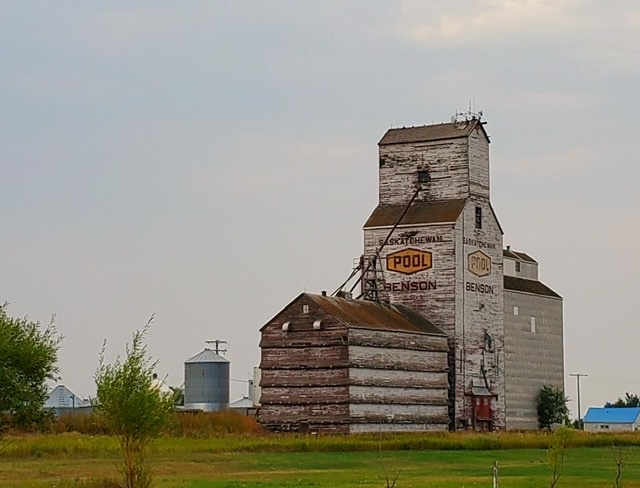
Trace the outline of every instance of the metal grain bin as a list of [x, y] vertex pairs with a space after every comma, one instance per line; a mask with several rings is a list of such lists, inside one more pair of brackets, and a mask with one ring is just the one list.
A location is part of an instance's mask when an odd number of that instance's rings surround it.
[[229, 403], [230, 361], [210, 349], [206, 349], [185, 361], [185, 386], [184, 409], [200, 409], [206, 411], [217, 411], [226, 409]]

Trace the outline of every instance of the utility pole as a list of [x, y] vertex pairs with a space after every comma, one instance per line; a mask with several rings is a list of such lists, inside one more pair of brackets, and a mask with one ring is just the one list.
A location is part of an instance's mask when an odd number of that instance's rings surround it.
[[215, 353], [219, 355], [227, 352], [227, 349], [221, 347], [221, 344], [225, 344], [224, 345], [228, 344], [228, 341], [224, 340], [206, 340], [205, 343], [208, 344], [215, 344]]
[[582, 431], [583, 428], [581, 416], [581, 411], [580, 390], [580, 378], [583, 377], [588, 377], [588, 375], [586, 374], [577, 373], [573, 373], [569, 375], [572, 376], [576, 377], [577, 385], [577, 399], [578, 413], [579, 427]]

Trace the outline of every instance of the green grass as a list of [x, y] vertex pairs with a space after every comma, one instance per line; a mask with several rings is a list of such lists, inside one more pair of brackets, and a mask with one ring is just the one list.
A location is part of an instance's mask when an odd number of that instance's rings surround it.
[[[149, 458], [155, 473], [156, 487], [165, 488], [348, 487], [385, 487], [385, 473], [391, 479], [400, 470], [397, 487], [459, 487], [490, 486], [493, 461], [500, 463], [500, 487], [547, 487], [550, 477], [546, 449], [551, 437], [541, 434], [508, 434], [482, 435], [469, 434], [356, 436], [344, 437], [260, 436], [229, 436], [207, 439], [163, 438], [153, 444]], [[105, 436], [64, 435], [14, 437], [0, 449], [0, 486], [36, 488], [113, 488], [105, 481], [118, 479], [118, 450], [116, 440]], [[640, 437], [636, 435], [616, 436], [588, 435], [576, 432], [571, 448], [567, 450], [565, 465], [558, 487], [613, 487], [615, 476], [614, 452], [611, 443], [625, 444], [624, 487], [640, 487]]]
[[[342, 487], [385, 486], [385, 470], [391, 479], [399, 471], [398, 487], [434, 487], [491, 486], [491, 468], [494, 461], [499, 462], [502, 487], [535, 487], [548, 486], [550, 471], [544, 450], [525, 449], [493, 451], [428, 451], [277, 453], [225, 453], [221, 454], [185, 453], [178, 455], [156, 454], [150, 458], [156, 474], [156, 486], [165, 488], [278, 487]], [[0, 486], [15, 487], [54, 487], [93, 486], [87, 480], [117, 479], [117, 472], [113, 458], [56, 459], [36, 458], [5, 459], [0, 460]], [[613, 486], [615, 467], [611, 448], [574, 448], [567, 451], [566, 465], [558, 487], [594, 487]], [[640, 487], [640, 448], [629, 448], [624, 476], [627, 487]]]

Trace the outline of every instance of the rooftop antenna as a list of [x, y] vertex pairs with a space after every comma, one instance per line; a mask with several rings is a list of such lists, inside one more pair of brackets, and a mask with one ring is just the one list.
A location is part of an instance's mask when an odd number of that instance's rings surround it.
[[456, 113], [451, 117], [451, 122], [454, 126], [458, 128], [462, 128], [466, 127], [468, 123], [474, 120], [481, 121], [482, 116], [483, 114], [482, 110], [475, 112], [475, 99], [469, 99], [468, 112], [458, 112], [456, 109]]
[[216, 344], [215, 345], [213, 349], [214, 350], [216, 354], [220, 355], [222, 354], [226, 354], [228, 350], [225, 346], [224, 350], [221, 346], [222, 344], [227, 345], [229, 341], [216, 339], [217, 340], [207, 340], [204, 342], [208, 345], [212, 344]]

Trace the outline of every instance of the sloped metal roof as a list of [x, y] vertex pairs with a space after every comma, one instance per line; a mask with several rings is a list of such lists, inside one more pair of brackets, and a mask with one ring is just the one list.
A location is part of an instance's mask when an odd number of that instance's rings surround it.
[[390, 331], [398, 331], [445, 336], [444, 332], [422, 315], [410, 308], [403, 305], [374, 302], [370, 301], [339, 298], [306, 293], [302, 295], [310, 299], [332, 316], [343, 323], [348, 327], [376, 329]]
[[57, 385], [49, 394], [46, 401], [45, 400], [44, 408], [76, 408], [88, 406], [90, 402], [78, 396], [72, 391], [64, 385]]
[[523, 252], [515, 251], [508, 249], [503, 249], [503, 256], [506, 257], [518, 260], [526, 261], [531, 263], [538, 264], [538, 262], [527, 254]]
[[589, 423], [633, 423], [637, 421], [640, 414], [640, 407], [612, 408], [594, 407], [590, 407], [587, 412], [584, 418], [584, 422]]
[[[454, 223], [456, 222], [466, 203], [466, 199], [451, 200], [434, 202], [417, 202], [413, 203], [404, 216], [400, 224]], [[373, 212], [365, 224], [364, 228], [391, 226], [395, 225], [406, 208], [406, 204], [401, 205], [379, 205]]]
[[420, 126], [396, 128], [392, 128], [387, 131], [377, 145], [382, 145], [399, 144], [417, 142], [426, 142], [440, 140], [453, 139], [467, 137], [476, 127], [480, 127], [487, 140], [489, 140], [482, 123], [477, 119], [473, 119], [469, 121], [456, 123], [445, 123]]
[[229, 362], [229, 360], [217, 354], [211, 349], [205, 348], [203, 351], [190, 358], [185, 361], [185, 363], [200, 363], [223, 362]]
[[505, 291], [517, 291], [534, 294], [558, 298], [562, 298], [561, 296], [540, 281], [505, 275], [504, 278], [504, 287]]
[[246, 397], [244, 397], [240, 399], [230, 404], [229, 404], [228, 408], [253, 408], [254, 406], [253, 402], [250, 398]]

